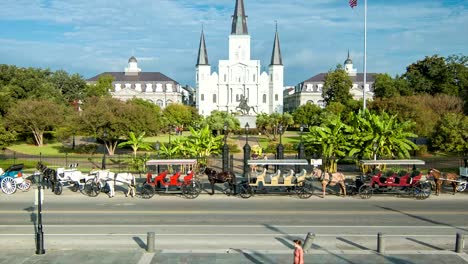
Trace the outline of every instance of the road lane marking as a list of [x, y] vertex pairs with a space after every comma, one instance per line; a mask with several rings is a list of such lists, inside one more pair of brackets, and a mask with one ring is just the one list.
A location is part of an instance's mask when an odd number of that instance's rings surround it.
[[[209, 237], [228, 236], [238, 236], [236, 237], [246, 236], [251, 237], [252, 235], [256, 236], [271, 237], [278, 237], [299, 236], [303, 236], [303, 233], [299, 234], [254, 234], [250, 233], [244, 234], [235, 234], [231, 233], [217, 234], [204, 234], [200, 233], [196, 234], [182, 233], [184, 234], [176, 233], [171, 233], [167, 234], [159, 233], [155, 237], [162, 236], [205, 236]], [[87, 236], [91, 235], [96, 236], [143, 236], [141, 237], [147, 236], [147, 233], [138, 234], [114, 233], [100, 233], [102, 234], [95, 233], [83, 234], [85, 233], [75, 234], [54, 234], [46, 233], [45, 236]], [[376, 234], [343, 234], [316, 234], [315, 237], [376, 237]], [[385, 235], [385, 237], [400, 237], [404, 238], [409, 237], [453, 237], [454, 235], [406, 235]], [[0, 237], [15, 236], [33, 236], [36, 234], [0, 234]]]
[[[214, 210], [190, 211], [173, 210], [155, 211], [146, 211], [138, 210], [134, 211], [124, 210], [109, 210], [105, 211], [95, 210], [79, 210], [75, 211], [57, 210], [42, 210], [43, 215], [50, 214], [135, 214], [156, 215], [161, 214], [167, 215], [174, 214], [178, 214], [182, 215], [187, 214], [197, 215], [206, 214], [225, 214], [230, 215], [234, 214], [239, 215], [308, 215], [312, 214], [315, 215], [321, 214], [322, 215], [388, 215], [405, 215], [409, 216], [422, 214], [427, 215], [468, 215], [468, 211], [413, 211], [370, 211], [366, 212], [360, 211], [285, 211], [283, 210], [279, 211], [273, 210], [269, 211], [247, 211], [243, 210], [229, 211]], [[4, 211], [0, 211], [0, 214], [26, 214], [30, 215], [32, 212], [12, 210], [6, 210]]]
[[150, 264], [155, 254], [156, 253], [144, 253], [143, 255], [137, 264]]
[[[220, 227], [247, 228], [363, 228], [367, 229], [372, 228], [394, 228], [401, 229], [399, 228], [422, 229], [453, 229], [468, 228], [468, 226], [424, 226], [420, 225], [414, 226], [382, 226], [384, 225], [376, 226], [366, 226], [332, 225], [306, 225], [308, 226], [300, 225], [270, 225], [264, 224], [266, 225], [216, 225], [216, 227]], [[213, 228], [213, 225], [193, 225], [195, 224], [187, 225], [151, 225], [129, 224], [124, 225], [112, 225], [112, 227], [149, 227], [160, 228], [183, 227], [187, 227], [191, 228], [196, 227], [202, 227]], [[72, 225], [68, 224], [64, 225], [48, 224], [44, 224], [43, 227], [94, 227], [98, 228], [105, 227], [109, 227], [109, 225], [100, 224], [92, 225], [79, 225], [81, 224]], [[22, 225], [0, 225], [0, 228], [15, 227], [32, 227], [32, 224], [26, 224]]]

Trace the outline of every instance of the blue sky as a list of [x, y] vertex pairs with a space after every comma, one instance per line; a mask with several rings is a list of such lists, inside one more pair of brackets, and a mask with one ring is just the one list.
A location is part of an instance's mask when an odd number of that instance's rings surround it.
[[[23, 67], [42, 67], [54, 70], [63, 69], [70, 73], [79, 73], [87, 79], [104, 71], [123, 71], [130, 56], [134, 55], [143, 71], [160, 71], [183, 85], [194, 85], [195, 66], [202, 23], [204, 28], [209, 59], [212, 69], [216, 70], [218, 60], [228, 58], [228, 40], [235, 0], [3, 0], [0, 9], [0, 64], [11, 64]], [[355, 66], [359, 72], [363, 71], [364, 0], [358, 0], [358, 6], [351, 10], [347, 0], [244, 0], [248, 21], [248, 27], [251, 37], [252, 59], [261, 60], [263, 66], [268, 66], [272, 51], [276, 20], [277, 20], [285, 71], [285, 85], [294, 85], [321, 72], [325, 72], [344, 62], [349, 50]], [[435, 54], [446, 56], [453, 54], [468, 55], [468, 0], [392, 0], [368, 0], [368, 45], [367, 56], [368, 72], [388, 73], [393, 76], [404, 73], [409, 64]]]

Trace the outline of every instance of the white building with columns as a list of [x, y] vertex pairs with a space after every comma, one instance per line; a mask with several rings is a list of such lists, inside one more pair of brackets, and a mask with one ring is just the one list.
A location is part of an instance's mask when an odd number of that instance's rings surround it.
[[181, 103], [189, 104], [190, 91], [186, 90], [176, 81], [159, 72], [144, 72], [138, 67], [138, 63], [136, 58], [133, 56], [128, 59], [128, 65], [123, 72], [105, 72], [95, 76], [86, 81], [90, 84], [97, 82], [100, 77], [104, 75], [111, 75], [114, 79], [112, 83], [113, 88], [110, 92], [113, 97], [124, 101], [136, 98], [147, 100], [163, 108], [173, 103]]
[[283, 101], [284, 67], [282, 61], [279, 38], [277, 30], [274, 39], [272, 55], [268, 72], [261, 72], [261, 60], [251, 60], [251, 38], [248, 32], [246, 15], [243, 0], [236, 0], [234, 14], [232, 20], [231, 34], [229, 36], [229, 55], [228, 60], [220, 60], [218, 66], [219, 72], [212, 72], [208, 59], [208, 54], [205, 43], [205, 38], [203, 30], [201, 34], [198, 56], [196, 67], [196, 105], [200, 114], [207, 117], [213, 110], [226, 111], [230, 113], [240, 112], [236, 108], [239, 104], [242, 98], [246, 98], [248, 106], [254, 109], [248, 113], [252, 116], [263, 112], [269, 114], [274, 112], [283, 113]]
[[[293, 91], [289, 90], [285, 90], [284, 99], [284, 111], [292, 112], [302, 105], [309, 103], [317, 105], [321, 107], [325, 107], [325, 102], [322, 94], [322, 90], [326, 77], [328, 73], [320, 73], [300, 83], [295, 86]], [[343, 65], [345, 70], [352, 81], [352, 87], [350, 87], [350, 93], [355, 100], [359, 100], [363, 98], [363, 88], [366, 92], [366, 100], [372, 100], [374, 95], [373, 88], [376, 73], [367, 73], [365, 89], [364, 86], [363, 73], [358, 73], [356, 68], [354, 67], [348, 51], [348, 56]]]

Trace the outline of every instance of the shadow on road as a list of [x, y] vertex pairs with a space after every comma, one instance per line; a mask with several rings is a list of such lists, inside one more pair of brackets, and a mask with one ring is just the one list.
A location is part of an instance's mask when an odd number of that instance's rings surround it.
[[408, 240], [422, 245], [433, 249], [440, 250], [444, 250], [444, 249], [427, 243], [413, 238], [405, 238]]
[[416, 219], [434, 224], [439, 225], [451, 227], [458, 230], [464, 231], [468, 231], [468, 229], [462, 228], [449, 224], [433, 220], [420, 216], [408, 213], [403, 212], [399, 210], [387, 207], [379, 206], [375, 206], [377, 207], [381, 209], [382, 209], [399, 213]]
[[337, 240], [339, 240], [351, 245], [362, 250], [371, 250], [371, 249], [361, 245], [349, 240], [342, 237], [337, 237]]
[[139, 237], [133, 237], [133, 239], [137, 244], [140, 248], [145, 249], [147, 248], [145, 247], [147, 247], [145, 242]]

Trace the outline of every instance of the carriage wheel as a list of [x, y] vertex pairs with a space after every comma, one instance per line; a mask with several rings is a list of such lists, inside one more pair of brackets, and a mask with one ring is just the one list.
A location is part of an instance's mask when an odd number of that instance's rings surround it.
[[78, 182], [74, 182], [71, 187], [72, 188], [70, 188], [72, 192], [77, 192], [79, 189], [79, 184]]
[[244, 184], [240, 186], [239, 194], [242, 198], [246, 199], [250, 198], [253, 194], [251, 186], [247, 184]]
[[457, 191], [460, 192], [466, 191], [465, 190], [467, 186], [467, 182], [460, 182], [457, 187]]
[[201, 184], [197, 181], [191, 181], [188, 183], [183, 185], [182, 188], [182, 194], [188, 199], [194, 199], [194, 198], [198, 197], [201, 192]]
[[1, 188], [4, 193], [9, 195], [15, 193], [17, 188], [15, 180], [11, 177], [4, 177], [6, 178], [2, 179], [0, 184], [1, 186]]
[[87, 195], [91, 197], [95, 197], [100, 193], [100, 189], [98, 185], [94, 180], [95, 179], [88, 179], [90, 180], [86, 181], [84, 188], [84, 193]]
[[55, 185], [54, 191], [53, 189], [54, 194], [59, 195], [61, 195], [63, 191], [63, 184], [61, 182], [57, 182]]
[[297, 193], [299, 198], [302, 199], [306, 199], [310, 198], [313, 194], [313, 187], [305, 184], [304, 185], [299, 187]]
[[153, 197], [155, 193], [155, 192], [154, 188], [150, 185], [148, 184], [144, 184], [141, 188], [139, 195], [139, 197], [145, 199], [149, 199]]
[[359, 189], [359, 194], [362, 199], [367, 199], [371, 198], [372, 194], [373, 194], [373, 190], [371, 186], [367, 185], [362, 185]]
[[31, 186], [31, 181], [29, 180], [25, 180], [21, 183], [17, 185], [19, 186], [17, 186], [20, 190], [24, 192], [29, 190]]
[[422, 200], [426, 199], [430, 196], [431, 192], [431, 186], [429, 182], [419, 182], [413, 189], [413, 195], [417, 198], [415, 199]]

